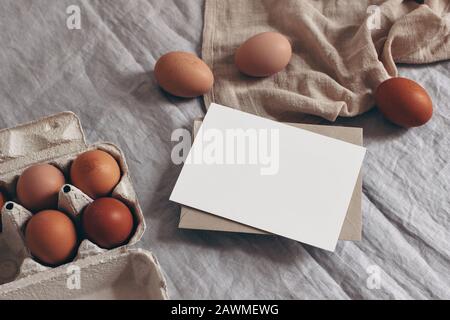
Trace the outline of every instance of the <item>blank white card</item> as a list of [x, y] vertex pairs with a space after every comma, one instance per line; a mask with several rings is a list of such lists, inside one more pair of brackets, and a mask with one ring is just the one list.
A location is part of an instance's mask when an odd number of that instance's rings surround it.
[[328, 250], [334, 251], [365, 154], [365, 148], [223, 106], [216, 104], [211, 104], [193, 144], [169, 200], [272, 233]]

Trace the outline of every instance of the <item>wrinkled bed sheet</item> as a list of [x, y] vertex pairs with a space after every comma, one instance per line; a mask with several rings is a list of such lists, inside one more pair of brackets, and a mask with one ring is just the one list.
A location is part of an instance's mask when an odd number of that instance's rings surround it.
[[[363, 202], [363, 241], [356, 243], [340, 241], [334, 254], [282, 238], [185, 230], [178, 230], [179, 206], [167, 200], [181, 167], [171, 163], [171, 132], [178, 127], [191, 128], [193, 119], [205, 114], [201, 100], [176, 99], [165, 94], [156, 87], [152, 69], [156, 59], [169, 50], [186, 50], [200, 52], [204, 3], [198, 0], [184, 1], [149, 0], [119, 1], [58, 1], [4, 0], [0, 12], [0, 100], [1, 104], [0, 127], [7, 127], [65, 110], [73, 110], [81, 119], [89, 143], [104, 140], [118, 144], [125, 151], [148, 226], [140, 247], [153, 251], [159, 259], [168, 281], [171, 298], [263, 298], [296, 298], [305, 299], [328, 298], [350, 299], [385, 298], [405, 299], [450, 298], [450, 185], [450, 137], [450, 62], [418, 67], [400, 67], [400, 73], [418, 81], [429, 91], [436, 105], [433, 120], [421, 128], [403, 130], [390, 125], [374, 110], [358, 118], [337, 120], [342, 125], [363, 127], [365, 143], [368, 149], [364, 165]], [[81, 7], [81, 30], [68, 30], [66, 26], [66, 7], [75, 3]]]

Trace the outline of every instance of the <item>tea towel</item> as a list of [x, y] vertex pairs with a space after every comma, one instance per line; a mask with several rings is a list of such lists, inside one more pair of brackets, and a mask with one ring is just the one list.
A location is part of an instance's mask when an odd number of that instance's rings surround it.
[[[362, 113], [374, 106], [373, 92], [381, 82], [398, 73], [395, 63], [421, 64], [450, 59], [450, 0], [427, 0], [422, 4], [415, 1], [390, 0], [386, 1], [374, 0], [355, 1], [349, 0], [206, 0], [202, 52], [202, 57], [215, 73], [215, 83], [212, 91], [204, 96], [206, 106], [213, 102], [238, 108], [258, 115], [285, 121], [294, 121], [303, 114], [313, 114], [334, 122], [338, 116], [351, 117]], [[276, 31], [286, 36], [292, 44], [293, 56], [286, 69], [268, 78], [251, 78], [240, 73], [234, 65], [234, 54], [239, 45], [252, 36], [264, 31]]]

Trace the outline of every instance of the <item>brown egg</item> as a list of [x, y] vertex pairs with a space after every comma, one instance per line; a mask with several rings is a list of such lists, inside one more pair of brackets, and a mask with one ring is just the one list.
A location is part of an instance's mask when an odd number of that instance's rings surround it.
[[292, 49], [290, 43], [286, 37], [276, 32], [265, 32], [256, 35], [244, 42], [237, 50], [235, 56], [235, 63], [238, 69], [243, 73], [250, 76], [259, 77], [269, 76], [283, 70], [288, 64], [292, 55]]
[[120, 180], [121, 176], [120, 168], [117, 162], [109, 153], [99, 150], [91, 150], [79, 155], [72, 164], [70, 172], [72, 184], [92, 198], [96, 198], [105, 196], [111, 193]]
[[189, 98], [192, 97], [196, 97], [205, 94], [212, 88], [214, 81], [213, 75], [209, 67], [193, 53], [176, 51], [165, 54], [159, 58], [155, 65], [154, 72], [157, 83], [166, 91], [176, 96]]
[[1, 209], [4, 205], [7, 200], [6, 199], [5, 195], [1, 192], [0, 193], [0, 211]]
[[119, 200], [112, 198], [100, 198], [91, 203], [84, 211], [82, 215], [82, 222], [83, 228], [88, 239], [103, 248], [111, 249], [126, 243], [130, 238], [133, 228], [133, 215], [127, 206]]
[[54, 266], [67, 262], [73, 258], [76, 253], [78, 241], [76, 229], [74, 224], [70, 218], [60, 211], [52, 210], [44, 210], [32, 216], [26, 225], [25, 234], [26, 244], [32, 255], [45, 264]]
[[21, 205], [32, 211], [39, 211], [45, 209], [53, 209], [57, 208], [58, 200], [58, 194], [60, 190], [65, 183], [65, 178], [62, 172], [54, 166], [49, 164], [38, 164], [27, 168], [19, 177], [16, 189], [18, 199]]
[[390, 121], [398, 125], [406, 128], [420, 126], [429, 121], [433, 114], [432, 100], [424, 88], [414, 81], [406, 78], [396, 77], [387, 80], [381, 83], [376, 90], [375, 97], [376, 103], [381, 113]]

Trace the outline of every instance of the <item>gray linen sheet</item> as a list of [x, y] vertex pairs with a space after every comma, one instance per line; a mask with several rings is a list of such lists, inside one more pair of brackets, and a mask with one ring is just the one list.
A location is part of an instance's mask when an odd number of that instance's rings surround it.
[[[182, 1], [151, 0], [117, 1], [62, 1], [2, 0], [0, 6], [0, 127], [4, 128], [65, 110], [73, 110], [81, 119], [89, 143], [105, 140], [118, 144], [125, 151], [148, 227], [140, 246], [154, 252], [159, 259], [168, 281], [171, 298], [191, 299], [226, 298], [296, 298], [305, 299], [328, 298], [349, 299], [386, 298], [405, 299], [450, 298], [450, 137], [450, 62], [418, 67], [400, 67], [400, 73], [418, 81], [428, 90], [434, 101], [435, 109], [432, 121], [420, 128], [404, 130], [387, 123], [375, 109], [354, 119], [339, 119], [338, 124], [364, 127], [365, 145], [369, 149], [364, 163], [363, 204], [363, 240], [358, 243], [340, 241], [334, 254], [279, 237], [273, 237], [184, 230], [178, 230], [179, 206], [167, 200], [181, 168], [170, 161], [172, 131], [180, 127], [191, 128], [193, 119], [205, 113], [200, 99], [185, 100], [168, 96], [157, 88], [152, 71], [156, 59], [165, 52], [175, 50], [200, 51], [203, 20], [203, 2], [198, 0]], [[81, 30], [69, 30], [66, 26], [66, 8], [73, 4], [81, 6]]]

